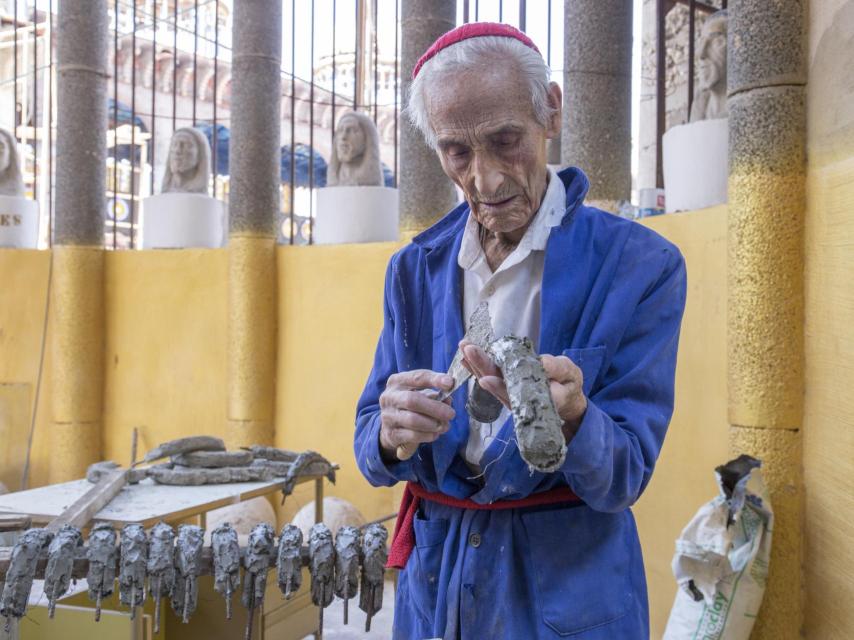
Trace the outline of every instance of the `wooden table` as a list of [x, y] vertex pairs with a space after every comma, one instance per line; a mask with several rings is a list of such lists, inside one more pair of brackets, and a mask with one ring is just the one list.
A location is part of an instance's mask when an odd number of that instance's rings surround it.
[[[131, 523], [138, 523], [148, 528], [160, 521], [172, 523], [195, 516], [200, 516], [204, 527], [204, 514], [211, 510], [238, 503], [257, 497], [272, 494], [281, 490], [282, 481], [233, 483], [213, 485], [187, 486], [161, 485], [148, 478], [137, 484], [125, 486], [113, 500], [96, 514], [94, 522], [111, 522], [116, 528]], [[94, 485], [84, 479], [7, 494], [0, 496], [0, 515], [16, 515], [30, 518], [34, 526], [43, 525], [59, 515]], [[307, 476], [298, 477], [297, 484], [315, 481], [316, 523], [322, 520], [323, 476]]]

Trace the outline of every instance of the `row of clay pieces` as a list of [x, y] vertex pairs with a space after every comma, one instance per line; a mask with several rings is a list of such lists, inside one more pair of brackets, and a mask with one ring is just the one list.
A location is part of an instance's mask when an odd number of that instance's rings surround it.
[[[197, 607], [199, 575], [213, 573], [215, 590], [225, 598], [226, 618], [231, 619], [233, 594], [240, 589], [240, 571], [243, 567], [242, 603], [249, 612], [245, 638], [251, 638], [254, 611], [263, 604], [269, 568], [276, 566], [278, 585], [284, 597], [289, 598], [301, 588], [303, 565], [309, 568], [312, 602], [320, 608], [319, 628], [322, 634], [323, 612], [336, 595], [344, 600], [344, 623], [348, 622], [348, 601], [361, 592], [359, 606], [367, 615], [366, 630], [370, 629], [371, 618], [382, 606], [387, 530], [377, 523], [362, 530], [349, 526], [340, 527], [334, 540], [330, 530], [323, 522], [312, 526], [306, 548], [299, 528], [291, 524], [283, 526], [277, 545], [273, 528], [264, 522], [253, 527], [245, 549], [240, 548], [237, 533], [227, 522], [212, 531], [210, 550], [204, 550], [204, 531], [195, 525], [180, 525], [176, 536], [172, 527], [160, 522], [147, 533], [140, 524], [127, 524], [119, 537], [111, 525], [103, 522], [93, 528], [86, 547], [79, 529], [66, 525], [55, 535], [45, 529], [27, 529], [13, 548], [0, 603], [0, 615], [6, 617], [7, 630], [12, 618], [21, 618], [25, 614], [32, 585], [43, 565], [44, 590], [48, 600], [49, 616], [53, 618], [56, 601], [67, 592], [73, 579], [86, 575], [89, 598], [95, 602], [95, 621], [100, 619], [102, 600], [111, 596], [118, 576], [120, 603], [130, 607], [131, 620], [149, 595], [155, 605], [154, 632], [159, 632], [161, 598], [169, 598], [176, 614], [186, 623]], [[46, 552], [48, 562], [39, 565]]]

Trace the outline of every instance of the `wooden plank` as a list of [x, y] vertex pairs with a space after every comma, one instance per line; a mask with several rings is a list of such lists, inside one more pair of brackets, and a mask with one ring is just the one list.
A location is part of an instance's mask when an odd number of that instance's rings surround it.
[[113, 498], [117, 496], [126, 483], [127, 471], [123, 469], [118, 469], [104, 474], [99, 481], [88, 491], [47, 525], [46, 530], [54, 532], [58, 532], [63, 525], [68, 524], [79, 529], [84, 528]]

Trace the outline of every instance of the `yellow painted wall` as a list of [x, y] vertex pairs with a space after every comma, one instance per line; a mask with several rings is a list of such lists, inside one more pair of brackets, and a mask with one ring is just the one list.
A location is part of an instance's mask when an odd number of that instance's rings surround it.
[[[278, 252], [279, 304], [279, 357], [277, 382], [276, 445], [293, 449], [315, 449], [341, 465], [334, 493], [351, 501], [370, 519], [393, 513], [397, 504], [390, 489], [373, 489], [362, 477], [355, 464], [352, 440], [356, 402], [371, 368], [377, 339], [381, 328], [384, 275], [389, 258], [398, 247], [395, 242], [357, 245], [300, 247], [279, 247]], [[306, 485], [298, 489], [286, 509], [286, 514], [313, 499], [312, 488]]]
[[854, 0], [823, 0], [809, 3], [808, 156], [805, 283], [806, 303], [805, 334], [806, 362], [806, 386], [803, 455], [806, 488], [805, 573], [806, 596], [805, 625], [808, 638], [834, 640], [854, 637], [854, 554], [851, 543], [854, 518], [854, 376], [854, 73]]
[[651, 638], [660, 638], [663, 633], [676, 591], [676, 583], [670, 568], [675, 539], [699, 507], [717, 494], [713, 469], [729, 459], [726, 382], [726, 267], [727, 209], [721, 206], [703, 210], [646, 219], [645, 224], [678, 245], [685, 258], [688, 274], [688, 294], [680, 341], [677, 370], [675, 412], [652, 479], [634, 510], [639, 528], [649, 589]]

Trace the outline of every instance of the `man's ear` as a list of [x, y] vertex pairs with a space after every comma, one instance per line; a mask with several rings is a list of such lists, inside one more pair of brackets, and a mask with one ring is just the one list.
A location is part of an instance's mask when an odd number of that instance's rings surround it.
[[562, 110], [562, 92], [560, 86], [555, 82], [551, 82], [548, 89], [547, 98], [548, 104], [552, 112], [547, 126], [546, 137], [549, 139], [554, 139], [559, 137], [561, 132]]

